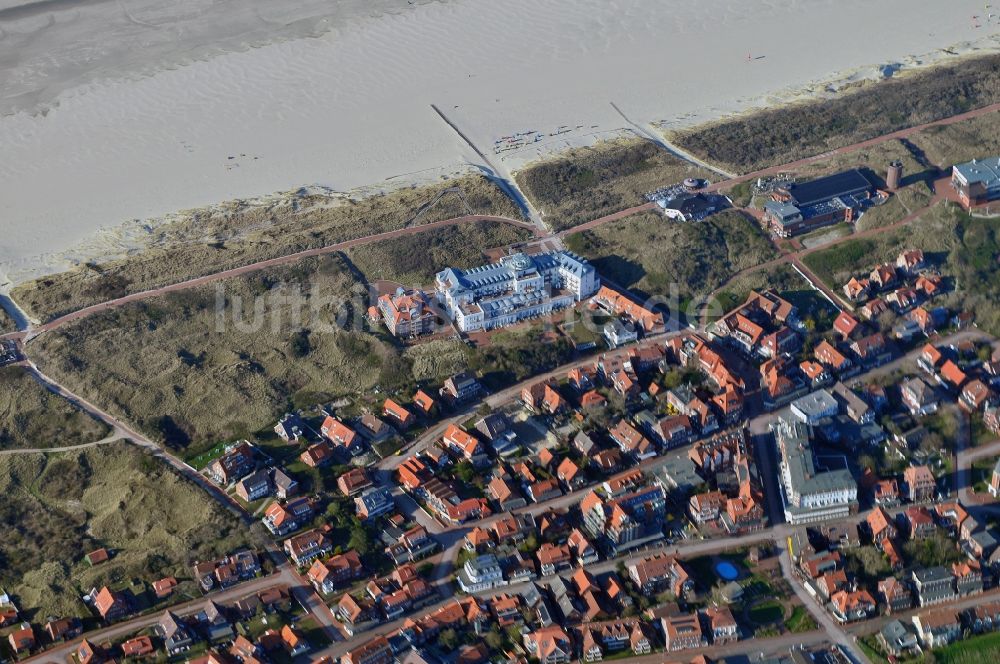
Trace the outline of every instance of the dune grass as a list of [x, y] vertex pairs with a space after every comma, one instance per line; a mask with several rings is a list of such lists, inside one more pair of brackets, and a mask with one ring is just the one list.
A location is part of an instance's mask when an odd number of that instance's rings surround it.
[[[94, 587], [121, 585], [135, 579], [149, 583], [171, 574], [183, 582], [176, 595], [196, 591], [189, 565], [198, 560], [207, 560], [247, 544], [247, 536], [234, 517], [209, 499], [203, 492], [163, 464], [123, 441], [80, 451], [54, 454], [29, 454], [0, 457], [0, 489], [5, 497], [0, 506], [7, 529], [0, 543], [0, 585], [13, 594], [25, 617], [38, 625], [51, 616], [91, 616], [79, 598]], [[114, 553], [109, 562], [92, 567], [83, 559], [84, 554], [102, 546]]]
[[534, 236], [531, 231], [500, 222], [483, 221], [474, 223], [442, 228], [416, 235], [386, 240], [348, 250], [346, 256], [369, 282], [377, 280], [388, 280], [410, 285], [432, 285], [437, 272], [449, 266], [465, 268], [477, 266], [486, 262], [483, 251], [490, 249], [528, 240]]
[[521, 211], [496, 185], [481, 175], [469, 175], [432, 185], [402, 189], [387, 194], [327, 196], [301, 191], [258, 204], [236, 201], [206, 209], [187, 212], [168, 222], [156, 226], [143, 240], [150, 247], [124, 259], [83, 265], [73, 270], [15, 286], [11, 296], [35, 318], [44, 321], [99, 302], [279, 256], [401, 228], [411, 223], [423, 224], [473, 213], [522, 219]]
[[16, 323], [4, 309], [0, 306], [0, 334], [16, 331], [17, 327]]
[[213, 285], [162, 296], [91, 316], [36, 338], [31, 352], [45, 371], [105, 409], [140, 427], [146, 434], [189, 458], [222, 443], [270, 429], [283, 413], [344, 397], [363, 398], [377, 386], [385, 393], [398, 392], [404, 400], [419, 386], [467, 368], [473, 350], [456, 340], [441, 340], [404, 348], [379, 327], [370, 330], [362, 318], [370, 300], [352, 267], [340, 255], [327, 255], [220, 282]]
[[670, 298], [675, 288], [681, 306], [690, 299], [710, 293], [739, 271], [777, 257], [775, 248], [752, 219], [737, 211], [726, 211], [701, 222], [679, 224], [653, 212], [636, 215], [569, 236], [565, 240], [568, 247], [590, 260], [601, 275], [641, 296]]
[[925, 152], [928, 159], [935, 163], [948, 166], [976, 159], [1000, 155], [1000, 113], [991, 113], [972, 119], [946, 126], [929, 127], [913, 136], [910, 140]]
[[[361, 318], [368, 303], [367, 294], [342, 258], [332, 255], [306, 259], [293, 265], [276, 268], [96, 314], [38, 338], [32, 353], [49, 372], [115, 413], [138, 425], [155, 439], [190, 454], [200, 448], [247, 435], [267, 425], [290, 408], [369, 390], [379, 383], [392, 384], [398, 372], [408, 373], [396, 347], [361, 328]], [[223, 302], [222, 315], [217, 312], [217, 302]]]
[[10, 366], [0, 368], [0, 450], [61, 447], [76, 445], [100, 440], [110, 433], [110, 427], [77, 409], [64, 399], [51, 393], [40, 384], [23, 367]]
[[649, 141], [634, 138], [600, 142], [591, 147], [569, 150], [554, 158], [530, 164], [515, 174], [515, 180], [526, 196], [541, 213], [545, 222], [555, 230], [562, 230], [623, 209], [645, 203], [644, 195], [661, 187], [677, 183], [688, 177], [709, 178], [712, 173], [675, 157]]
[[734, 172], [748, 172], [818, 154], [905, 128], [952, 116], [1000, 101], [1000, 55], [963, 58], [963, 60], [848, 89], [831, 97], [748, 113], [678, 132], [670, 132], [670, 140], [699, 157]]

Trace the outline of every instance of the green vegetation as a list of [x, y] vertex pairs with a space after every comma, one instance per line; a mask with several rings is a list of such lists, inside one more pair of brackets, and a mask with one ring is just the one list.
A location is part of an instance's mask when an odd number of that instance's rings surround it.
[[757, 625], [768, 625], [782, 621], [784, 614], [784, 609], [780, 602], [773, 600], [766, 600], [756, 604], [749, 609], [747, 613], [749, 619]]
[[423, 224], [473, 213], [521, 219], [519, 208], [493, 183], [481, 175], [469, 175], [430, 186], [406, 188], [385, 194], [332, 195], [318, 194], [302, 190], [258, 204], [235, 201], [205, 210], [194, 210], [157, 226], [144, 238], [150, 247], [134, 256], [98, 264], [92, 262], [73, 270], [18, 285], [11, 295], [36, 318], [47, 320], [84, 307], [133, 293], [268, 259], [378, 233], [395, 230], [412, 223]]
[[[367, 304], [362, 296], [355, 302], [345, 300], [359, 288], [342, 257], [324, 256], [224, 281], [215, 286], [174, 293], [93, 315], [37, 339], [34, 355], [56, 376], [111, 411], [140, 426], [149, 436], [189, 455], [201, 454], [221, 442], [247, 436], [269, 425], [284, 412], [344, 395], [365, 394], [379, 384], [385, 389], [411, 386], [414, 380], [408, 359], [391, 341], [361, 330], [359, 314]], [[221, 314], [216, 311], [217, 297], [227, 305]], [[297, 342], [303, 336], [308, 340], [303, 349]]]
[[0, 368], [0, 450], [13, 449], [64, 447], [97, 441], [107, 436], [111, 431], [110, 427], [77, 409], [64, 399], [51, 393], [39, 383], [23, 367], [9, 366]]
[[907, 563], [921, 567], [947, 566], [963, 559], [963, 555], [957, 550], [953, 541], [940, 532], [936, 532], [932, 535], [919, 540], [909, 540], [902, 547]]
[[642, 296], [670, 298], [672, 288], [676, 286], [681, 306], [693, 298], [706, 295], [730, 279], [735, 273], [775, 258], [777, 253], [770, 241], [749, 217], [737, 211], [728, 211], [696, 223], [678, 223], [651, 212], [604, 224], [600, 226], [565, 238], [567, 247], [589, 259], [601, 275], [618, 285], [632, 290]]
[[872, 544], [845, 550], [846, 558], [845, 568], [849, 574], [860, 579], [864, 584], [873, 586], [881, 579], [889, 575], [891, 571], [888, 561], [882, 553]]
[[833, 97], [789, 105], [738, 116], [671, 134], [670, 140], [700, 157], [730, 170], [747, 172], [821, 153], [908, 127], [955, 115], [1000, 101], [1000, 57], [991, 55], [940, 66], [847, 90]]
[[945, 166], [1000, 154], [1000, 113], [992, 113], [951, 125], [930, 127], [911, 137], [912, 142], [921, 148], [932, 162]]
[[16, 331], [17, 327], [15, 322], [6, 311], [0, 306], [0, 334]]
[[811, 614], [802, 606], [795, 606], [792, 611], [791, 615], [785, 620], [785, 626], [788, 631], [792, 633], [799, 633], [811, 631], [817, 628], [817, 623]]
[[569, 362], [574, 357], [574, 350], [569, 340], [564, 337], [551, 339], [539, 327], [530, 327], [525, 329], [515, 329], [499, 332], [494, 335], [487, 346], [477, 349], [470, 366], [481, 373], [485, 384], [492, 390], [521, 381], [533, 375], [549, 371]]
[[992, 334], [1000, 333], [1000, 306], [994, 294], [1000, 289], [1000, 233], [993, 221], [971, 217], [954, 204], [940, 203], [908, 226], [871, 237], [849, 240], [832, 247], [811, 253], [804, 258], [805, 263], [834, 290], [839, 290], [853, 274], [866, 274], [879, 263], [893, 260], [904, 249], [920, 248], [941, 273], [961, 286], [935, 302], [953, 309], [975, 311], [978, 326]]
[[937, 664], [980, 664], [981, 662], [996, 661], [1000, 658], [1000, 633], [994, 632], [987, 634], [963, 639], [943, 648], [932, 651], [933, 661]]
[[533, 237], [531, 231], [500, 222], [481, 221], [470, 224], [446, 227], [412, 236], [405, 236], [355, 248], [346, 252], [347, 257], [364, 276], [367, 281], [388, 280], [410, 285], [429, 285], [433, 283], [435, 274], [446, 267], [473, 267], [481, 264], [485, 261], [484, 250], [525, 241]]
[[992, 478], [992, 472], [997, 460], [996, 456], [991, 458], [981, 459], [974, 461], [971, 467], [971, 480], [974, 490], [978, 493], [985, 493], [987, 490]]
[[[247, 544], [246, 535], [236, 519], [196, 487], [160, 462], [130, 444], [121, 442], [70, 453], [34, 454], [0, 457], [0, 490], [5, 496], [0, 511], [8, 527], [0, 545], [0, 585], [10, 591], [28, 619], [40, 624], [49, 616], [90, 616], [90, 612], [79, 600], [80, 595], [103, 585], [121, 587], [136, 579], [149, 583], [165, 576], [174, 576], [182, 583], [175, 594], [180, 597], [197, 592], [188, 566], [196, 560], [209, 560]], [[112, 560], [92, 568], [83, 558], [84, 554], [103, 546], [112, 552]]]
[[592, 147], [570, 150], [558, 157], [530, 165], [515, 174], [515, 180], [530, 201], [539, 209], [548, 225], [557, 230], [569, 228], [623, 209], [645, 203], [644, 195], [661, 187], [677, 183], [688, 177], [708, 178], [712, 174], [673, 156], [649, 141], [637, 139], [623, 139], [598, 143]]
[[772, 289], [797, 307], [799, 316], [806, 326], [807, 330], [827, 330], [838, 312], [819, 291], [813, 290], [806, 280], [789, 264], [782, 263], [738, 275], [728, 282], [714, 294], [718, 303], [715, 318], [720, 317], [745, 301], [752, 290], [760, 291], [768, 289]]

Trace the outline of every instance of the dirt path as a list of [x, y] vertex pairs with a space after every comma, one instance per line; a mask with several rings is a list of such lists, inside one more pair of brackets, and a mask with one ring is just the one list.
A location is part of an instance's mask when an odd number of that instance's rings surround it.
[[24, 448], [0, 450], [0, 456], [10, 456], [28, 454], [41, 454], [58, 453], [86, 449], [117, 442], [124, 440], [122, 436], [114, 432], [110, 435], [100, 440], [70, 446], [43, 448]]
[[298, 252], [190, 279], [165, 286], [135, 293], [80, 309], [28, 330], [24, 336], [25, 342], [30, 341], [42, 333], [56, 329], [76, 320], [87, 317], [95, 313], [114, 309], [130, 303], [196, 287], [274, 267], [296, 262], [305, 258], [324, 255], [380, 241], [413, 235], [440, 228], [481, 221], [491, 221], [505, 223], [529, 230], [539, 235], [538, 228], [529, 223], [504, 217], [485, 215], [468, 215], [348, 240], [343, 242]]

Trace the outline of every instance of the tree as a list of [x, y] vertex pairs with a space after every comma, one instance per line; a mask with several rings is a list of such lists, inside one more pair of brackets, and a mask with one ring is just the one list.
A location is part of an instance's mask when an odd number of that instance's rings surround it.
[[356, 551], [360, 555], [366, 555], [372, 548], [372, 540], [370, 535], [365, 527], [356, 524], [351, 530], [348, 546]]
[[438, 640], [438, 644], [446, 651], [454, 651], [458, 644], [458, 636], [455, 630], [451, 628], [448, 628], [439, 633]]
[[455, 477], [464, 483], [468, 484], [475, 478], [477, 474], [475, 469], [471, 463], [467, 461], [462, 461], [455, 466], [454, 471]]
[[683, 381], [684, 376], [678, 369], [673, 369], [665, 375], [663, 379], [663, 386], [668, 389], [674, 389], [680, 386]]
[[495, 624], [492, 629], [483, 636], [483, 640], [489, 649], [493, 651], [499, 650], [503, 644], [503, 636], [498, 627]]

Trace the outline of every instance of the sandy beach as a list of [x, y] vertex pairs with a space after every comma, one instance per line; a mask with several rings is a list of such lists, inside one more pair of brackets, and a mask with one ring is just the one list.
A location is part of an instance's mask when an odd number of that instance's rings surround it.
[[[1000, 50], [999, 6], [989, 9], [979, 0], [664, 0], [655, 3], [626, 0], [448, 0], [440, 1], [370, 0], [277, 2], [273, 0], [50, 0], [34, 3], [0, 0], [0, 270], [0, 285], [57, 270], [93, 254], [109, 255], [140, 243], [144, 220], [231, 199], [256, 197], [313, 185], [339, 191], [425, 181], [485, 165], [476, 153], [432, 107], [438, 108], [504, 174], [551, 152], [629, 131], [689, 125], [753, 107], [826, 92], [842, 82], [878, 77], [963, 54]], [[515, 132], [531, 132], [531, 144], [506, 152], [493, 149]]]

